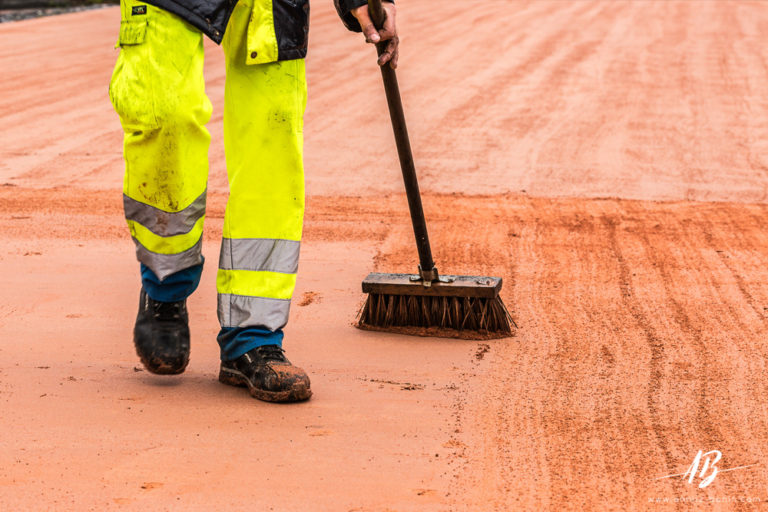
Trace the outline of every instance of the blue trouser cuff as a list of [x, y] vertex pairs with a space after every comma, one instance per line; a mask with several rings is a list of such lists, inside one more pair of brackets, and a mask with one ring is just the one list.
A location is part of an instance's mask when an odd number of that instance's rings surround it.
[[274, 332], [264, 328], [254, 327], [240, 327], [238, 328], [222, 328], [217, 338], [219, 344], [221, 349], [221, 360], [224, 361], [234, 360], [251, 350], [260, 346], [269, 345], [273, 345], [282, 346], [282, 342], [284, 335], [281, 328]]
[[190, 296], [196, 289], [199, 284], [202, 272], [204, 259], [202, 263], [179, 271], [168, 276], [161, 281], [150, 268], [141, 263], [141, 273], [142, 285], [148, 296], [155, 301], [166, 302], [175, 302], [183, 300]]

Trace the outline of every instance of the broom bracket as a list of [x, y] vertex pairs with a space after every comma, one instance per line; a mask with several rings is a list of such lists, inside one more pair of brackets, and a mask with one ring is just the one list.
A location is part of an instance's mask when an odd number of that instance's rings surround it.
[[419, 275], [414, 275], [410, 276], [410, 282], [421, 282], [425, 288], [431, 287], [434, 282], [445, 283], [451, 283], [455, 281], [455, 277], [440, 276], [436, 267], [433, 267], [430, 271], [425, 271], [419, 264]]

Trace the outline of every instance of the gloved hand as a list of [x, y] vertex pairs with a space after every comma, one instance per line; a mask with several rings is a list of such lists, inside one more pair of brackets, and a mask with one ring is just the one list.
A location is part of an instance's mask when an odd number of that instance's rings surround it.
[[394, 69], [396, 70], [399, 53], [399, 39], [397, 34], [396, 21], [396, 8], [394, 3], [384, 1], [382, 3], [385, 14], [385, 21], [382, 29], [379, 32], [371, 19], [367, 4], [349, 11], [356, 18], [359, 23], [367, 43], [375, 44], [384, 41], [389, 41], [384, 52], [378, 57], [378, 65], [383, 66], [388, 63]]

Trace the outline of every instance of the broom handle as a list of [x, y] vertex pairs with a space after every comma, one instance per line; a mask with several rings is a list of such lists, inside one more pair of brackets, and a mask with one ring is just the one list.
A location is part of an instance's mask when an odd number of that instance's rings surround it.
[[[437, 280], [437, 274], [432, 256], [414, 163], [395, 71], [387, 64], [380, 67], [384, 84], [394, 134], [407, 196], [418, 252], [422, 277], [427, 281]], [[385, 14], [380, 0], [368, 0], [369, 10], [373, 22], [377, 29], [381, 29], [385, 18]], [[387, 41], [383, 41], [376, 45], [380, 56], [386, 49]]]

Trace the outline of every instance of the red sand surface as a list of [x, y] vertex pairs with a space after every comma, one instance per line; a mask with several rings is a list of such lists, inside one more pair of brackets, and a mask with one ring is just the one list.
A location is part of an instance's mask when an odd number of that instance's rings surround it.
[[[137, 267], [121, 210], [121, 132], [106, 95], [120, 13], [114, 8], [0, 25], [0, 510], [254, 510], [403, 511], [416, 510], [688, 510], [696, 499], [713, 510], [748, 510], [747, 500], [767, 501], [768, 390], [768, 67], [765, 54], [768, 12], [763, 2], [619, 1], [440, 2], [401, 2], [401, 84], [438, 265], [445, 272], [504, 276], [503, 297], [520, 327], [515, 338], [482, 342], [410, 337], [356, 330], [351, 325], [363, 299], [359, 283], [369, 271], [412, 272], [416, 259], [382, 91], [371, 48], [343, 30], [328, 0], [313, 4], [306, 139], [308, 208], [299, 282], [286, 341], [289, 357], [311, 373], [315, 395], [309, 403], [287, 406], [262, 403], [216, 382], [215, 261], [226, 193], [221, 127], [224, 72], [220, 50], [208, 43], [207, 89], [214, 104], [211, 191], [205, 249], [209, 259], [200, 289], [189, 301], [193, 338], [192, 362], [183, 377], [159, 378], [142, 371], [130, 340], [138, 293]], [[670, 475], [686, 472], [699, 450], [720, 450], [720, 470], [754, 465], [719, 475], [707, 488]]]

